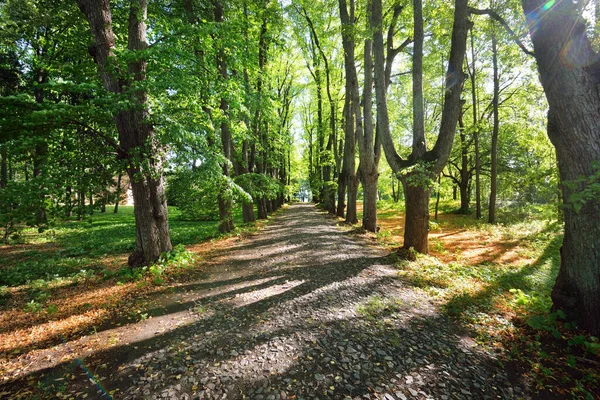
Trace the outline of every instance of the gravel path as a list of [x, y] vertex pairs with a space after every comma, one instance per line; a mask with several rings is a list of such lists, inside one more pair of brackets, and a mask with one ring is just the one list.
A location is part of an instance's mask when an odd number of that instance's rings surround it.
[[[289, 207], [256, 236], [237, 242], [219, 261], [208, 268], [206, 278], [179, 288], [167, 297], [163, 304], [178, 321], [142, 340], [127, 344], [104, 356], [103, 383], [108, 390], [115, 390], [115, 399], [338, 399], [471, 399], [522, 398], [522, 390], [512, 385], [494, 357], [477, 348], [472, 340], [462, 334], [442, 315], [424, 294], [414, 291], [396, 279], [396, 272], [385, 251], [375, 247], [363, 237], [345, 232], [337, 227], [335, 221], [307, 203]], [[78, 388], [79, 394], [87, 392], [89, 398], [102, 398], [101, 391]]]

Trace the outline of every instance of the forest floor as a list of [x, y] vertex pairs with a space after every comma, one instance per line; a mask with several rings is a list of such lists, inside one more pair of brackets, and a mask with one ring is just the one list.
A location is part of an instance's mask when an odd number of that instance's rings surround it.
[[[235, 398], [271, 399], [334, 398], [380, 398], [385, 400], [412, 398], [460, 399], [479, 398], [527, 398], [526, 390], [514, 370], [505, 370], [493, 352], [487, 351], [443, 314], [433, 296], [399, 277], [394, 256], [377, 244], [374, 236], [360, 235], [337, 226], [336, 221], [309, 204], [296, 204], [282, 211], [260, 232], [246, 237], [234, 237], [188, 247], [197, 256], [193, 267], [159, 285], [142, 285], [138, 282], [110, 286], [114, 297], [123, 312], [93, 328], [90, 335], [62, 336], [64, 342], [55, 345], [51, 339], [17, 346], [12, 357], [6, 348], [0, 366], [4, 383], [0, 383], [0, 398]], [[135, 297], [118, 300], [120, 291], [126, 291], [133, 284]], [[63, 296], [63, 308], [68, 306], [69, 296]], [[8, 332], [5, 320], [0, 335]], [[103, 287], [105, 302], [111, 296]], [[71, 318], [85, 318], [73, 311]]]

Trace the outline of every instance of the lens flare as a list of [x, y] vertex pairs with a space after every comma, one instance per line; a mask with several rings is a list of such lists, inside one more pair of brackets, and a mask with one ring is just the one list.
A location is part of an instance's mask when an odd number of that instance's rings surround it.
[[550, 0], [542, 6], [542, 10], [546, 11], [550, 9], [555, 3], [555, 0]]

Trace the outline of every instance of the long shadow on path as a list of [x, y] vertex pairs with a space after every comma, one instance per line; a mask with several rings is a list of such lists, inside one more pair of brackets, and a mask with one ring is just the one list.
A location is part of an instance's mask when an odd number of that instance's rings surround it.
[[208, 278], [176, 287], [176, 292], [156, 300], [157, 306], [149, 311], [150, 319], [114, 331], [121, 343], [106, 350], [70, 355], [81, 358], [82, 362], [66, 361], [35, 372], [28, 371], [0, 389], [15, 394], [29, 380], [39, 380], [38, 395], [52, 397], [57, 391], [90, 398], [108, 398], [99, 386], [90, 383], [90, 373], [116, 398], [247, 398], [263, 399], [356, 397], [398, 399], [414, 397], [457, 398], [511, 398], [514, 394], [504, 374], [490, 356], [474, 348], [472, 342], [458, 333], [444, 317], [440, 316], [424, 295], [405, 287], [397, 280], [385, 252], [365, 245], [363, 239], [343, 232], [311, 205], [294, 205], [276, 218], [263, 232], [228, 249], [219, 261], [204, 271]]

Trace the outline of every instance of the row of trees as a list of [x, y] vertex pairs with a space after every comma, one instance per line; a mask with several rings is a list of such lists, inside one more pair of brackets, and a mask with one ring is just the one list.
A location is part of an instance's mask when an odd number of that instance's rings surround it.
[[[597, 184], [600, 146], [596, 119], [598, 96], [597, 52], [592, 48], [582, 15], [584, 3], [570, 1], [494, 0], [488, 9], [470, 8], [467, 0], [394, 2], [341, 0], [318, 2], [294, 1], [284, 5], [274, 0], [194, 1], [126, 0], [26, 1], [7, 0], [1, 4], [1, 156], [2, 217], [23, 209], [33, 224], [42, 225], [60, 209], [68, 210], [76, 196], [79, 205], [101, 193], [119, 192], [110, 188], [120, 172], [128, 176], [134, 196], [137, 234], [131, 265], [146, 264], [171, 249], [164, 177], [165, 167], [182, 188], [197, 189], [197, 197], [213, 193], [222, 232], [233, 230], [232, 206], [235, 201], [243, 203], [244, 221], [253, 221], [256, 202], [260, 218], [281, 204], [292, 181], [293, 162], [292, 127], [302, 124], [307, 138], [306, 166], [314, 198], [330, 211], [356, 223], [356, 200], [360, 181], [364, 195], [363, 227], [374, 232], [381, 154], [404, 188], [406, 207], [405, 246], [426, 253], [430, 192], [440, 173], [460, 187], [463, 212], [469, 205], [471, 183], [474, 179], [477, 218], [481, 216], [482, 175], [489, 170], [489, 220], [494, 221], [499, 168], [516, 169], [525, 163], [552, 171], [553, 161], [538, 162], [536, 155], [511, 155], [512, 143], [524, 144], [545, 116], [532, 80], [531, 58], [535, 59], [549, 106], [548, 133], [556, 149], [564, 206], [565, 232], [561, 270], [553, 296], [555, 304], [592, 331], [600, 330], [600, 279]], [[526, 16], [534, 51], [517, 28]], [[301, 74], [297, 65], [303, 61], [309, 74]], [[181, 204], [189, 204], [192, 197], [180, 197]], [[554, 187], [551, 178], [546, 178], [545, 186]], [[294, 120], [295, 104], [301, 116]]]
[[[553, 294], [554, 305], [595, 333], [599, 331], [600, 279], [597, 248], [600, 235], [582, 237], [598, 230], [597, 178], [598, 174], [597, 81], [597, 54], [591, 45], [583, 17], [586, 4], [569, 1], [492, 1], [489, 8], [471, 8], [466, 0], [456, 0], [453, 7], [446, 2], [394, 2], [341, 0], [316, 4], [300, 2], [289, 7], [300, 47], [313, 82], [303, 119], [308, 145], [308, 171], [314, 197], [324, 208], [355, 224], [358, 181], [362, 184], [364, 204], [362, 227], [375, 232], [380, 157], [383, 153], [394, 178], [402, 183], [406, 208], [404, 247], [427, 254], [430, 193], [441, 174], [460, 190], [461, 212], [468, 212], [474, 185], [475, 217], [482, 218], [482, 197], [488, 196], [488, 222], [495, 222], [500, 172], [511, 171], [534, 178], [533, 186], [508, 174], [503, 186], [518, 182], [510, 191], [528, 201], [564, 200], [565, 238], [562, 253], [561, 270]], [[547, 144], [539, 143], [539, 134], [546, 122], [544, 92], [550, 105], [547, 132], [555, 147], [562, 184], [558, 186], [554, 153]], [[538, 84], [534, 64], [538, 66], [543, 92]], [[483, 194], [483, 176], [490, 190]]]
[[69, 216], [72, 208], [81, 214], [92, 209], [88, 203], [107, 204], [122, 196], [125, 184], [130, 184], [135, 204], [136, 249], [128, 261], [132, 266], [147, 264], [172, 248], [168, 229], [167, 195], [194, 219], [218, 216], [221, 232], [233, 230], [232, 206], [241, 203], [245, 222], [255, 221], [255, 205], [260, 219], [281, 205], [289, 193], [294, 152], [291, 132], [292, 100], [298, 93], [291, 58], [286, 55], [280, 4], [274, 1], [204, 2], [185, 0], [168, 3], [147, 0], [119, 1], [14, 1], [0, 4], [1, 110], [0, 128], [2, 221], [7, 235], [24, 223], [45, 227], [58, 217]]

